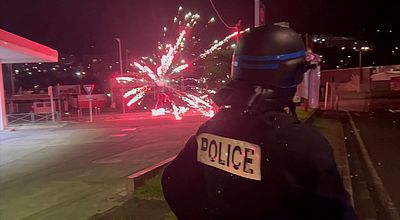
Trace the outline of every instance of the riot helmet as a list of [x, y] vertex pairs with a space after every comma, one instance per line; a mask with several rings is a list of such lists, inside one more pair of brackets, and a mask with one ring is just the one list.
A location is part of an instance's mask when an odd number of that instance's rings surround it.
[[263, 86], [267, 88], [271, 87], [278, 88], [291, 88], [295, 87], [302, 81], [304, 72], [306, 71], [305, 52], [305, 47], [301, 37], [293, 29], [275, 25], [268, 25], [255, 28], [248, 33], [244, 34], [235, 51], [232, 61], [231, 76], [234, 81], [242, 81], [250, 84]]

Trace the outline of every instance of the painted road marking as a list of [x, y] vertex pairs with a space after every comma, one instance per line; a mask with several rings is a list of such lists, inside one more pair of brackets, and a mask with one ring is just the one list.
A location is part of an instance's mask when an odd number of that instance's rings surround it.
[[136, 128], [125, 128], [121, 129], [121, 131], [134, 131], [138, 129]]
[[125, 133], [120, 133], [122, 134], [116, 134], [110, 135], [113, 137], [123, 137], [129, 135]]

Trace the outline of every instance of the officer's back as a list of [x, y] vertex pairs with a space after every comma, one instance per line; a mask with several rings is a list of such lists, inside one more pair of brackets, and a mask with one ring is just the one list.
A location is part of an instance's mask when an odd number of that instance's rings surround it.
[[275, 26], [257, 28], [244, 37], [238, 47], [233, 62], [233, 80], [216, 94], [214, 100], [223, 110], [201, 126], [196, 134], [191, 137], [175, 160], [165, 169], [162, 180], [164, 195], [172, 210], [181, 219], [350, 219], [354, 219], [354, 213], [349, 201], [349, 197], [342, 184], [329, 144], [315, 129], [298, 121], [294, 116], [288, 114], [284, 110], [290, 103], [295, 91], [296, 85], [301, 82], [302, 75], [306, 68], [304, 60], [304, 46], [296, 33], [290, 29]]

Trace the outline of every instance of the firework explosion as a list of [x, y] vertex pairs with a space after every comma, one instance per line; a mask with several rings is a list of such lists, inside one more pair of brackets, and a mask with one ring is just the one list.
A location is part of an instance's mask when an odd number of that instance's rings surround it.
[[[233, 38], [238, 35], [238, 32], [231, 34], [220, 41], [216, 41], [198, 55], [191, 53], [188, 45], [195, 45], [201, 40], [189, 35], [200, 19], [200, 14], [193, 14], [190, 12], [182, 14], [183, 8], [179, 7], [177, 16], [173, 18], [173, 26], [178, 34], [174, 43], [163, 43], [159, 42], [158, 49], [158, 53], [153, 58], [147, 57], [142, 57], [139, 62], [132, 64], [139, 70], [139, 79], [132, 77], [116, 77], [118, 83], [133, 83], [137, 86], [124, 94], [124, 98], [130, 97], [130, 101], [126, 104], [130, 106], [136, 103], [140, 103], [148, 92], [156, 93], [157, 101], [152, 113], [153, 116], [163, 115], [167, 113], [174, 115], [177, 120], [182, 119], [181, 115], [191, 109], [197, 110], [205, 116], [212, 117], [214, 114], [212, 102], [209, 96], [216, 91], [206, 89], [200, 86], [191, 86], [188, 92], [182, 85], [184, 81], [193, 81], [199, 83], [203, 80], [187, 77], [191, 72], [197, 61], [205, 58]], [[187, 62], [184, 58], [188, 54], [192, 54], [191, 61]], [[211, 18], [207, 23], [205, 27], [215, 22], [215, 18]], [[163, 36], [167, 37], [167, 27], [163, 27]], [[249, 31], [247, 29], [241, 32]]]

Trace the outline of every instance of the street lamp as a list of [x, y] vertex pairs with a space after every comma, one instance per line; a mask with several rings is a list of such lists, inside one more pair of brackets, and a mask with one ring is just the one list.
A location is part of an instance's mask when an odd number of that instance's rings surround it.
[[361, 46], [357, 48], [352, 48], [359, 52], [359, 61], [360, 75], [360, 79], [362, 82], [363, 78], [362, 63], [362, 52], [365, 51], [369, 51], [370, 49], [370, 47], [368, 46]]
[[362, 68], [362, 52], [369, 51], [370, 49], [371, 48], [367, 46], [363, 46], [357, 49], [359, 52], [359, 67]]
[[[114, 39], [118, 42], [119, 54], [119, 59], [120, 69], [120, 73], [121, 77], [123, 76], [122, 59], [121, 44], [121, 40], [120, 38], [116, 38]], [[127, 112], [125, 110], [125, 100], [123, 94], [124, 96], [124, 90], [125, 92], [124, 85], [122, 82], [121, 87], [122, 92], [121, 90], [122, 104], [122, 109], [123, 113]]]

